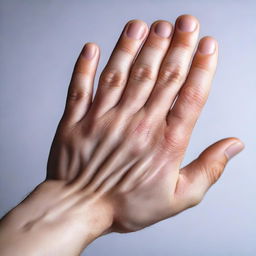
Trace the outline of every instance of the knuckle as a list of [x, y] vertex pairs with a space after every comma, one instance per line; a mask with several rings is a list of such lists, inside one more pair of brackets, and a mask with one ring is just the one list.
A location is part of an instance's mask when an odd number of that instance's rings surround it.
[[217, 181], [220, 177], [225, 167], [225, 163], [221, 161], [216, 161], [210, 164], [212, 165], [205, 169], [205, 171], [204, 171], [207, 178], [211, 185], [212, 184], [213, 184], [217, 182]]
[[90, 96], [90, 95], [86, 90], [82, 90], [70, 89], [68, 92], [68, 97], [67, 95], [68, 101], [74, 102], [72, 101], [84, 100], [89, 98]]
[[204, 103], [206, 99], [206, 96], [204, 94], [203, 89], [200, 89], [200, 86], [189, 86], [185, 88], [184, 89], [183, 94], [183, 98], [186, 104], [188, 104], [192, 106], [196, 105], [196, 106], [200, 107], [205, 104]]
[[206, 65], [208, 64], [202, 61], [198, 60], [199, 61], [195, 61], [195, 63], [193, 65], [193, 69], [197, 72], [201, 74], [201, 76], [210, 77], [211, 77], [211, 73], [212, 75], [211, 71], [212, 71], [211, 67], [208, 66], [210, 65]]
[[108, 70], [108, 69], [103, 71], [100, 77], [100, 84], [104, 86], [111, 87], [121, 87], [124, 85], [126, 78], [125, 80], [125, 75], [119, 70], [114, 69]]
[[155, 75], [151, 66], [144, 64], [143, 65], [139, 64], [140, 65], [135, 65], [132, 70], [131, 74], [131, 78], [136, 81], [141, 82], [151, 81], [155, 79]]
[[133, 142], [130, 150], [130, 154], [135, 157], [140, 155], [146, 151], [148, 147], [148, 142], [141, 140], [134, 140], [134, 142]]
[[116, 194], [123, 197], [124, 198], [126, 197], [128, 192], [129, 192], [130, 189], [128, 185], [126, 184], [128, 183], [123, 182], [118, 184], [117, 185], [115, 189]]
[[147, 46], [146, 47], [151, 50], [153, 51], [164, 52], [166, 51], [166, 48], [162, 43], [161, 39], [157, 38], [154, 38], [154, 40], [150, 40], [147, 42]]
[[167, 64], [160, 70], [158, 80], [158, 84], [162, 85], [163, 86], [167, 86], [174, 83], [179, 83], [179, 84], [183, 83], [185, 79], [185, 75], [181, 67], [176, 65], [171, 64]]
[[190, 38], [185, 38], [187, 39], [183, 39], [179, 40], [181, 41], [175, 42], [174, 41], [173, 48], [178, 48], [180, 52], [181, 51], [190, 51], [193, 44], [192, 44], [191, 40], [188, 39]]
[[188, 201], [189, 203], [189, 207], [193, 207], [197, 205], [201, 202], [203, 197], [202, 193], [199, 193], [201, 192], [194, 190], [196, 191], [191, 192], [189, 195]]
[[136, 53], [132, 47], [128, 44], [127, 43], [123, 43], [118, 46], [118, 50], [125, 53], [126, 54], [130, 55], [131, 57], [135, 57], [134, 56]]
[[152, 142], [152, 138], [151, 134], [152, 132], [151, 128], [152, 128], [151, 124], [146, 120], [141, 120], [139, 123], [128, 132], [129, 134], [128, 138], [129, 136], [128, 142], [130, 143], [131, 147], [130, 149], [131, 155], [135, 156], [139, 155], [144, 152], [148, 149]]
[[172, 132], [165, 133], [164, 138], [164, 148], [168, 151], [173, 152], [171, 153], [175, 152], [175, 154], [180, 154], [184, 153], [186, 145], [186, 137], [184, 136], [184, 132], [178, 129], [174, 130], [170, 131]]

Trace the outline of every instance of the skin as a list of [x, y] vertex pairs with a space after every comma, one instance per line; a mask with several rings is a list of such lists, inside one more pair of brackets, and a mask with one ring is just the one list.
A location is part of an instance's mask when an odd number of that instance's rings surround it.
[[[177, 18], [175, 25], [163, 20], [155, 21], [150, 28], [142, 20], [131, 20], [126, 25], [100, 77], [97, 91], [93, 98], [93, 84], [101, 49], [94, 43], [87, 43], [78, 58], [74, 68], [68, 92], [65, 110], [57, 128], [50, 152], [47, 167], [47, 178], [21, 203], [4, 217], [0, 223], [0, 255], [47, 255], [79, 255], [87, 245], [100, 236], [113, 232], [133, 232], [175, 215], [186, 209], [196, 205], [200, 202], [211, 185], [217, 181], [229, 159], [243, 149], [243, 143], [236, 138], [226, 138], [210, 146], [193, 161], [185, 167], [180, 167], [194, 126], [206, 101], [217, 64], [218, 47], [216, 39], [209, 37], [202, 38], [198, 46], [199, 21], [191, 15], [183, 15]], [[127, 28], [130, 23], [136, 23], [144, 33], [141, 39], [128, 37]], [[156, 34], [154, 28], [161, 22], [165, 23], [172, 31], [170, 36], [163, 38]], [[179, 22], [197, 25], [192, 32], [181, 31], [178, 27]], [[90, 59], [86, 57], [90, 47], [95, 49], [95, 55]], [[208, 44], [214, 45], [213, 51], [207, 55], [205, 49]]]

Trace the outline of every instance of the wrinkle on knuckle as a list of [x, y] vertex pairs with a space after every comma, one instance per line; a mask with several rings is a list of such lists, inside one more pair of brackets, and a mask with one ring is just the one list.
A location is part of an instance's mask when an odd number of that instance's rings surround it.
[[192, 42], [186, 38], [186, 39], [179, 38], [181, 39], [173, 44], [173, 48], [177, 48], [181, 51], [190, 51], [192, 47]]
[[155, 75], [151, 66], [144, 64], [137, 64], [139, 65], [135, 65], [132, 70], [131, 75], [132, 80], [139, 82], [143, 82], [152, 81], [155, 79]]
[[165, 134], [164, 139], [164, 147], [167, 151], [174, 152], [178, 154], [180, 154], [184, 153], [186, 142], [185, 138], [184, 133], [176, 131], [174, 132], [170, 132]]
[[183, 122], [184, 120], [184, 116], [183, 111], [175, 110], [177, 111], [172, 111], [170, 115], [171, 119], [175, 121], [176, 122]]
[[200, 62], [198, 61], [194, 63], [193, 66], [193, 70], [196, 71], [196, 72], [201, 74], [202, 77], [202, 75], [205, 76], [210, 76], [211, 72], [211, 68], [204, 62]]
[[204, 105], [205, 100], [206, 96], [204, 94], [203, 89], [200, 88], [200, 85], [196, 85], [194, 86], [187, 86], [187, 88], [184, 88], [182, 95], [184, 101], [187, 105], [194, 106], [198, 106], [199, 108]]
[[217, 161], [217, 160], [212, 163], [211, 162], [211, 166], [205, 167], [204, 174], [205, 172], [206, 177], [211, 185], [212, 184], [213, 184], [217, 182], [217, 181], [220, 177], [222, 173], [224, 168], [225, 168], [225, 163], [221, 162], [223, 161]]
[[132, 49], [126, 44], [124, 43], [118, 47], [118, 51], [119, 50], [133, 57], [134, 57], [135, 53], [133, 49]]
[[185, 79], [185, 75], [183, 70], [182, 70], [181, 66], [173, 64], [167, 64], [160, 70], [157, 83], [161, 86], [167, 86], [174, 83], [178, 84], [182, 84], [183, 83]]
[[154, 40], [147, 42], [147, 47], [152, 49], [155, 50], [159, 51], [163, 51], [166, 49], [162, 46], [161, 45], [161, 39], [159, 40], [158, 38], [154, 38]]
[[90, 98], [90, 93], [89, 93], [85, 90], [70, 89], [68, 92], [68, 101], [72, 101], [71, 102], [80, 100], [84, 100]]
[[101, 75], [100, 78], [100, 84], [105, 87], [121, 87], [124, 85], [125, 81], [125, 76], [122, 71], [115, 69], [112, 69], [108, 70], [104, 70]]

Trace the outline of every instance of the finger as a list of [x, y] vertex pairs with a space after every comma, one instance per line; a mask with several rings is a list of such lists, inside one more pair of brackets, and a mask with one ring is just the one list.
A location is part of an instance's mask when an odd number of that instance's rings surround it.
[[146, 23], [140, 20], [132, 20], [127, 23], [106, 65], [99, 79], [99, 85], [93, 102], [92, 109], [94, 115], [100, 116], [109, 110], [116, 105], [120, 98], [127, 81], [131, 66], [137, 53], [139, 50], [148, 32], [148, 28]]
[[192, 130], [207, 99], [209, 93], [211, 82], [213, 78], [215, 71], [217, 63], [217, 41], [210, 37], [204, 37], [200, 42], [196, 53], [190, 70], [186, 81], [179, 93], [179, 95], [173, 107], [169, 112], [167, 116], [167, 128], [172, 136], [179, 137], [178, 134], [180, 134], [182, 138], [181, 138], [183, 146], [186, 147], [192, 132]]
[[131, 112], [135, 112], [144, 105], [151, 92], [156, 80], [161, 63], [166, 53], [170, 43], [172, 34], [172, 26], [168, 21], [158, 20], [152, 24], [149, 34], [144, 44], [131, 69], [130, 75], [126, 87], [119, 104], [124, 110]]
[[228, 138], [219, 141], [209, 147], [201, 153], [199, 157], [185, 167], [181, 169], [177, 183], [175, 193], [175, 198], [179, 211], [195, 205], [200, 202], [207, 191], [220, 177], [223, 172], [226, 165], [229, 160], [238, 153], [244, 149], [244, 145], [239, 139], [235, 138]]
[[177, 20], [175, 25], [175, 29], [172, 41], [169, 49], [167, 54], [162, 63], [155, 86], [145, 106], [146, 110], [149, 115], [165, 116], [172, 104], [185, 79], [188, 72], [193, 53], [197, 43], [199, 30], [199, 24], [198, 20], [194, 17], [190, 15], [181, 15]]
[[73, 124], [80, 121], [86, 113], [92, 101], [93, 87], [94, 80], [99, 58], [99, 53], [100, 51], [97, 45], [93, 43], [87, 43], [83, 48], [76, 62], [73, 72], [68, 91], [65, 109], [63, 114], [62, 121], [69, 124]]

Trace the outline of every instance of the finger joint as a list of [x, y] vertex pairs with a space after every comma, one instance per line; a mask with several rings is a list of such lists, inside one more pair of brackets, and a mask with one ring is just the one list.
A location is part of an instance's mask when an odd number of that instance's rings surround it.
[[148, 65], [144, 64], [139, 64], [134, 66], [131, 72], [131, 79], [138, 82], [144, 82], [151, 81], [155, 80], [155, 74], [152, 67]]
[[176, 84], [181, 84], [184, 82], [185, 78], [185, 73], [181, 67], [181, 66], [173, 64], [167, 64], [160, 70], [157, 82], [160, 86], [164, 86], [165, 87], [175, 83]]
[[119, 70], [113, 69], [107, 69], [102, 72], [102, 73], [99, 80], [100, 80], [100, 84], [105, 87], [123, 87], [125, 83], [126, 78], [125, 77], [124, 73]]

